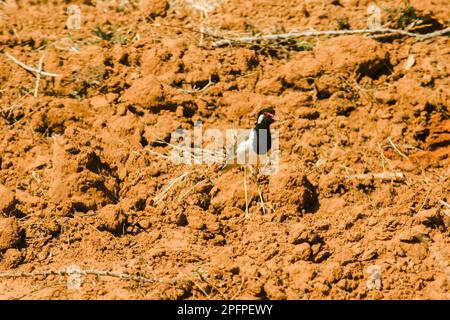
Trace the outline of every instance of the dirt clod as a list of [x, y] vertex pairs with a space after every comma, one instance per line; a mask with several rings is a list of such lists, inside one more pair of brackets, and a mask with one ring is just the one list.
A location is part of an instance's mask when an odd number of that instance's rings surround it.
[[16, 249], [8, 249], [4, 254], [1, 262], [6, 268], [10, 269], [15, 268], [19, 266], [23, 260], [23, 257], [20, 251]]
[[118, 205], [107, 205], [102, 208], [99, 212], [97, 216], [98, 217], [97, 228], [100, 230], [105, 230], [117, 235], [118, 234], [122, 234], [127, 219], [122, 210]]
[[293, 257], [294, 261], [299, 260], [305, 260], [305, 261], [309, 259], [311, 255], [311, 249], [309, 244], [305, 242], [304, 242], [294, 247], [296, 248], [293, 249]]
[[[449, 299], [450, 219], [450, 132], [449, 105], [450, 69], [448, 33], [423, 40], [415, 36], [449, 28], [449, 7], [446, 0], [380, 1], [382, 28], [401, 29], [402, 33], [342, 34], [368, 27], [368, 1], [151, 0], [105, 1], [0, 1], [0, 273], [66, 270], [70, 267], [100, 271], [99, 276], [83, 275], [80, 289], [67, 289], [65, 276], [0, 277], [0, 299], [394, 299]], [[265, 158], [258, 166], [235, 165], [225, 170], [207, 160], [228, 150], [237, 131], [255, 128], [258, 111], [272, 105], [278, 119], [270, 126], [273, 142], [269, 155], [275, 166], [273, 174], [264, 175]], [[212, 45], [223, 37], [261, 36], [308, 31], [340, 30], [335, 34]], [[37, 86], [36, 73], [26, 71], [8, 55], [35, 69], [43, 56], [43, 73]], [[70, 29], [71, 9], [74, 3], [81, 11], [81, 26]], [[209, 149], [213, 142], [221, 144], [215, 151]], [[175, 161], [175, 154], [183, 155], [184, 162]], [[144, 277], [155, 281], [145, 282], [132, 277]], [[376, 280], [382, 279], [381, 289], [376, 289]]]
[[22, 240], [22, 232], [18, 222], [14, 216], [9, 218], [0, 218], [0, 251], [4, 251], [8, 249], [18, 247]]
[[7, 216], [11, 215], [14, 211], [16, 204], [16, 198], [15, 193], [11, 191], [3, 185], [0, 184], [0, 213], [5, 216]]

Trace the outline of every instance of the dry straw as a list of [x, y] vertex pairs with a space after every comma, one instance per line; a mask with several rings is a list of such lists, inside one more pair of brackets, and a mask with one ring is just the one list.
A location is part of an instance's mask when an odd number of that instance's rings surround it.
[[[221, 37], [222, 40], [214, 41], [212, 44], [213, 47], [219, 47], [236, 43], [249, 43], [259, 41], [276, 41], [304, 37], [330, 36], [334, 36], [358, 34], [399, 34], [405, 36], [413, 37], [421, 41], [435, 37], [444, 35], [450, 32], [450, 28], [445, 29], [426, 34], [420, 34], [398, 29], [382, 28], [380, 29], [366, 29], [344, 30], [334, 30], [318, 31], [314, 30], [301, 32], [293, 32], [278, 34], [272, 34], [253, 36], [248, 36], [232, 38]], [[211, 34], [211, 36], [220, 37], [215, 34]]]
[[127, 280], [141, 282], [148, 282], [152, 283], [159, 282], [157, 279], [144, 277], [145, 276], [139, 276], [120, 273], [108, 271], [96, 270], [86, 269], [88, 270], [71, 270], [73, 271], [65, 270], [48, 270], [44, 271], [22, 272], [8, 272], [0, 273], [0, 277], [6, 278], [29, 277], [33, 277], [55, 275], [63, 276], [78, 275], [86, 275], [105, 276], [117, 278], [124, 280]]
[[5, 56], [12, 61], [21, 67], [28, 71], [33, 73], [36, 77], [35, 85], [34, 90], [34, 97], [37, 97], [39, 89], [41, 77], [43, 76], [54, 77], [59, 77], [60, 75], [59, 74], [46, 72], [42, 70], [45, 56], [43, 53], [40, 58], [37, 69], [29, 66], [19, 60], [10, 54], [5, 52]]

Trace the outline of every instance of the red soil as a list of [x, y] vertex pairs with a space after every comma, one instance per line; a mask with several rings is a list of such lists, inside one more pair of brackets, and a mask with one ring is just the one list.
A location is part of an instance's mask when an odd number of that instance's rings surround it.
[[[81, 289], [68, 289], [66, 276], [0, 277], [0, 299], [260, 299], [448, 299], [450, 287], [450, 209], [443, 204], [450, 201], [449, 37], [441, 36], [424, 41], [396, 35], [371, 37], [362, 35], [295, 39], [286, 43], [259, 43], [212, 48], [208, 35], [199, 46], [201, 14], [180, 1], [153, 1], [147, 6], [133, 1], [121, 9], [112, 1], [78, 1], [82, 14], [81, 30], [66, 30], [66, 1], [24, 1], [0, 3], [0, 108], [0, 247], [0, 273], [65, 270], [70, 266], [144, 276], [157, 281], [146, 283], [103, 276], [83, 275]], [[236, 168], [221, 175], [207, 166], [177, 165], [148, 151], [169, 155], [171, 147], [157, 142], [157, 138], [166, 140], [176, 128], [192, 129], [195, 121], [202, 120], [204, 128], [251, 128], [259, 108], [272, 103], [282, 119], [272, 127], [280, 130], [280, 170], [260, 182], [269, 211], [262, 213], [256, 184], [249, 178], [250, 218], [244, 219], [245, 204], [243, 171]], [[351, 29], [366, 28], [368, 1], [245, 1], [228, 0], [209, 12], [204, 30], [258, 34], [296, 29], [328, 30], [349, 25]], [[448, 26], [449, 9], [445, 1], [416, 1], [411, 1], [417, 15], [428, 15], [443, 27]], [[36, 78], [6, 57], [6, 52], [33, 67], [45, 51], [44, 71], [62, 74], [59, 78], [42, 77], [38, 97], [32, 97]], [[398, 1], [382, 1], [383, 21], [390, 27], [405, 27]], [[404, 172], [404, 182], [351, 179], [351, 174]], [[369, 290], [370, 266], [380, 266], [382, 288]], [[192, 172], [171, 188], [163, 200], [156, 204], [154, 199], [174, 179], [186, 172]], [[410, 54], [416, 61], [409, 69], [404, 66]]]

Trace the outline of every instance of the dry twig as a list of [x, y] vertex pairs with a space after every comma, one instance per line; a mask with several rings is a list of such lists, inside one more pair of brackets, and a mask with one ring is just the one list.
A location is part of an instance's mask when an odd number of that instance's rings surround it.
[[192, 281], [192, 282], [204, 295], [206, 297], [209, 299], [210, 298], [209, 294], [207, 294], [205, 290], [195, 281], [192, 279], [189, 280]]
[[221, 299], [228, 300], [228, 297], [224, 297], [226, 296], [213, 284], [208, 281], [206, 277], [204, 277], [202, 273], [197, 271], [196, 274], [198, 275], [199, 279], [206, 283], [207, 284], [217, 292], [221, 298]]
[[447, 209], [444, 210], [444, 214], [448, 216], [450, 216], [450, 204], [442, 200], [439, 200], [439, 203], [445, 206]]
[[73, 274], [84, 275], [106, 276], [118, 278], [123, 280], [127, 280], [141, 282], [149, 282], [153, 283], [158, 281], [157, 279], [153, 279], [142, 276], [138, 276], [108, 271], [96, 270], [86, 269], [88, 270], [71, 270], [73, 271], [65, 270], [49, 270], [43, 271], [21, 272], [8, 272], [0, 273], [0, 277], [6, 278], [29, 277], [45, 276], [53, 275], [68, 276]]
[[40, 84], [42, 70], [44, 58], [45, 58], [45, 54], [42, 54], [42, 55], [39, 61], [38, 65], [38, 69], [36, 75], [36, 79], [34, 93], [34, 97], [37, 97], [38, 95], [39, 88]]
[[240, 286], [234, 295], [232, 296], [230, 300], [234, 300], [240, 293], [242, 290], [242, 289], [245, 279], [244, 275], [242, 274], [241, 278], [241, 282]]
[[57, 77], [61, 76], [60, 74], [45, 72], [44, 71], [33, 68], [25, 64], [10, 54], [9, 53], [5, 53], [5, 56], [9, 59], [23, 68], [28, 71], [36, 74], [40, 74], [42, 76]]
[[185, 177], [194, 172], [198, 171], [199, 170], [194, 170], [192, 171], [183, 173], [183, 174], [178, 177], [171, 180], [163, 189], [159, 194], [154, 197], [154, 204], [156, 205], [160, 202], [165, 198], [172, 187], [176, 184], [182, 181]]
[[409, 160], [409, 157], [407, 156], [398, 149], [390, 138], [389, 136], [387, 139], [390, 144], [399, 155]]
[[431, 187], [426, 194], [426, 195], [423, 202], [422, 203], [419, 209], [419, 210], [416, 211], [419, 212], [422, 210], [426, 203], [428, 199], [431, 192]]
[[[235, 43], [249, 43], [259, 41], [275, 41], [303, 37], [328, 36], [335, 36], [357, 34], [398, 34], [411, 37], [415, 37], [419, 40], [425, 40], [430, 38], [444, 35], [450, 32], [450, 28], [445, 29], [426, 34], [419, 34], [397, 29], [385, 28], [379, 29], [366, 29], [344, 30], [309, 31], [301, 32], [294, 32], [279, 34], [272, 34], [255, 36], [251, 36], [232, 38], [224, 38], [221, 40], [216, 41], [212, 43], [212, 47], [219, 47]], [[212, 36], [217, 37], [217, 34]]]

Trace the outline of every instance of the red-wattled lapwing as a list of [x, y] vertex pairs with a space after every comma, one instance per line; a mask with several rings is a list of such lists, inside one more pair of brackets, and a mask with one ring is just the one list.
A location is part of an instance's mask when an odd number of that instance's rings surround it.
[[256, 164], [259, 162], [260, 158], [266, 156], [272, 145], [272, 138], [270, 130], [270, 125], [278, 119], [275, 114], [275, 109], [271, 108], [265, 108], [259, 111], [255, 128], [250, 131], [249, 134], [241, 138], [238, 142], [236, 150], [236, 155], [238, 164]]
[[267, 156], [272, 146], [272, 136], [270, 130], [270, 125], [275, 122], [278, 118], [273, 107], [269, 107], [263, 109], [258, 112], [255, 128], [249, 130], [243, 134], [238, 134], [235, 138], [235, 142], [232, 147], [227, 151], [227, 161], [222, 169], [226, 170], [237, 164], [244, 166], [244, 186], [246, 202], [246, 216], [248, 216], [248, 203], [246, 183], [246, 176], [247, 166], [249, 166], [251, 172], [257, 184], [262, 207], [264, 212], [266, 211], [262, 194], [258, 181], [259, 166]]

